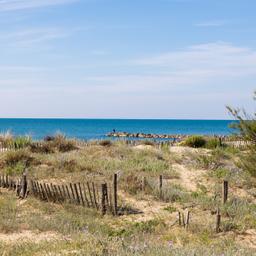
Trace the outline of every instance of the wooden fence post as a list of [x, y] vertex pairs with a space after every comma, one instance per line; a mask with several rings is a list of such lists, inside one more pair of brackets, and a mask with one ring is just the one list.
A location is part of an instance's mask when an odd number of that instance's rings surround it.
[[219, 137], [219, 144], [221, 148], [222, 146], [222, 139], [223, 138]]
[[114, 185], [114, 215], [117, 215], [118, 211], [117, 195], [117, 174], [114, 174], [113, 187]]
[[187, 230], [189, 226], [190, 218], [190, 211], [188, 210], [186, 211], [185, 220], [185, 229]]
[[218, 207], [216, 217], [216, 233], [219, 233], [220, 231], [221, 217], [220, 210]]
[[224, 205], [227, 201], [228, 197], [228, 181], [224, 180], [223, 183], [223, 192], [222, 190], [223, 194], [222, 196], [223, 202]]
[[107, 187], [106, 183], [105, 183], [101, 185], [102, 191], [101, 205], [102, 209], [102, 215], [105, 215], [106, 213], [106, 209], [107, 211], [106, 206], [106, 193]]
[[178, 221], [180, 227], [182, 224], [182, 220], [180, 210], [178, 213]]
[[97, 210], [98, 208], [97, 195], [96, 194], [95, 185], [93, 181], [92, 183], [92, 189], [94, 201], [94, 203]]
[[26, 172], [24, 172], [22, 177], [21, 186], [21, 190], [19, 196], [20, 198], [24, 199], [27, 193], [27, 179]]
[[160, 199], [162, 199], [162, 191], [163, 181], [163, 177], [161, 174], [159, 177], [159, 191]]

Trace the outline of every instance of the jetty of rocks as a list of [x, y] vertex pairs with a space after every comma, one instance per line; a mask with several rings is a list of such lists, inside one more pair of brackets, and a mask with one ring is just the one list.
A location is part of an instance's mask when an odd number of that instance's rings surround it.
[[[192, 135], [184, 134], [155, 134], [149, 133], [151, 134], [141, 133], [136, 133], [122, 132], [118, 132], [114, 131], [107, 134], [107, 137], [117, 137], [122, 138], [120, 137], [127, 138], [132, 138], [151, 139], [168, 139], [176, 141], [181, 141], [187, 138]], [[225, 142], [230, 141], [237, 140], [238, 138], [238, 136], [235, 140], [232, 136], [224, 135], [203, 135], [204, 137], [213, 138], [218, 138]]]
[[187, 137], [187, 135], [181, 135], [163, 134], [153, 134], [137, 133], [119, 132], [111, 132], [106, 135], [109, 137], [118, 137], [139, 138], [156, 139], [170, 139], [179, 140], [183, 139]]

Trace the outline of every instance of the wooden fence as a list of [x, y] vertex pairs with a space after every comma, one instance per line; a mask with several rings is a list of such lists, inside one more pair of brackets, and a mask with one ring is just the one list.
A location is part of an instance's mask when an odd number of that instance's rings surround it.
[[113, 181], [109, 182], [99, 183], [100, 182], [87, 181], [83, 183], [77, 182], [79, 183], [56, 184], [44, 182], [33, 179], [27, 179], [27, 175], [23, 173], [22, 178], [18, 178], [12, 177], [5, 175], [0, 176], [0, 187], [6, 188], [15, 191], [17, 196], [24, 199], [29, 195], [33, 196], [39, 200], [51, 202], [56, 203], [65, 203], [63, 202], [79, 205], [90, 208], [96, 209], [102, 212], [103, 215], [110, 213], [114, 215], [118, 215], [117, 180], [117, 174], [114, 174]]

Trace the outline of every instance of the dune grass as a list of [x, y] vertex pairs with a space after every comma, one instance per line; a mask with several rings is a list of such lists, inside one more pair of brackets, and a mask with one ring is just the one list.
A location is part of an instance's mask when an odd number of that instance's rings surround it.
[[[142, 213], [136, 214], [130, 214], [128, 210], [126, 215], [114, 217], [108, 215], [104, 217], [94, 210], [67, 204], [61, 205], [39, 201], [30, 196], [25, 200], [19, 200], [10, 192], [3, 190], [0, 197], [0, 254], [9, 255], [253, 255], [256, 250], [237, 240], [238, 236], [251, 229], [256, 229], [255, 203], [252, 196], [248, 191], [252, 188], [251, 179], [235, 165], [236, 158], [242, 153], [238, 150], [219, 147], [212, 150], [192, 150], [181, 154], [170, 153], [168, 146], [160, 147], [150, 143], [141, 143], [141, 147], [131, 146], [122, 141], [110, 142], [94, 142], [86, 144], [62, 137], [50, 137], [39, 143], [32, 142], [29, 146], [0, 153], [0, 161], [1, 173], [6, 173], [10, 175], [20, 175], [26, 168], [29, 177], [47, 180], [82, 182], [86, 177], [112, 177], [113, 173], [118, 173], [118, 188], [120, 192], [119, 203], [124, 208], [135, 208], [140, 207]], [[179, 184], [180, 174], [175, 169], [175, 165], [181, 165], [189, 169], [198, 168], [204, 171], [204, 175], [194, 191]], [[237, 194], [230, 193], [229, 199], [226, 205], [221, 205], [221, 186], [223, 179], [227, 179], [230, 183], [231, 188], [241, 189], [249, 195], [245, 198]], [[186, 230], [175, 223], [177, 210], [183, 212], [186, 208], [190, 209], [192, 218], [190, 228]], [[218, 205], [222, 213], [221, 234], [215, 234], [215, 214]], [[14, 237], [24, 232], [31, 232], [31, 239], [21, 240]], [[162, 195], [161, 199], [159, 192], [159, 174], [164, 176]], [[14, 236], [12, 241], [5, 241], [1, 235]], [[143, 192], [142, 187], [142, 177], [146, 177], [147, 184]], [[153, 207], [159, 207], [159, 214]], [[203, 183], [206, 179], [211, 185]], [[50, 236], [49, 240], [40, 238]], [[127, 199], [126, 195], [133, 200]]]

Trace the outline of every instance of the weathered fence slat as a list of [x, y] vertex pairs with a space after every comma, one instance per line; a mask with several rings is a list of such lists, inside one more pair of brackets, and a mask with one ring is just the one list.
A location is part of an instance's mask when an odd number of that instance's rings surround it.
[[117, 198], [117, 174], [114, 174], [113, 186], [114, 190], [114, 215], [117, 215], [117, 210], [118, 212], [117, 205], [118, 205]]
[[222, 194], [223, 199], [223, 203], [224, 205], [227, 201], [228, 197], [228, 181], [224, 180], [223, 183], [223, 196]]
[[83, 189], [84, 193], [85, 200], [88, 208], [89, 206], [90, 208], [90, 204], [86, 194], [86, 191], [85, 184], [82, 184]]
[[95, 207], [92, 197], [92, 195], [89, 182], [85, 183], [87, 184], [88, 191], [91, 205], [94, 207]]
[[218, 207], [216, 217], [216, 233], [219, 233], [220, 231], [221, 217], [220, 210]]
[[101, 203], [102, 216], [103, 215], [105, 215], [107, 210], [106, 207], [106, 196], [107, 184], [105, 183], [101, 185], [102, 193], [101, 200], [102, 198]]
[[82, 184], [78, 183], [78, 187], [80, 195], [81, 202], [83, 206], [85, 206], [85, 202], [83, 197], [82, 188], [81, 190], [81, 185]]
[[72, 198], [71, 201], [75, 202], [76, 200], [73, 187], [71, 182], [70, 185], [70, 186]]
[[71, 197], [69, 191], [68, 185], [65, 185], [66, 191], [68, 198], [69, 201], [71, 201]]
[[75, 182], [74, 186], [75, 194], [76, 194], [77, 204], [80, 204], [80, 200], [78, 192], [77, 184]]
[[98, 205], [96, 195], [94, 182], [92, 182], [92, 186], [93, 194], [94, 202], [96, 209], [98, 209]]

